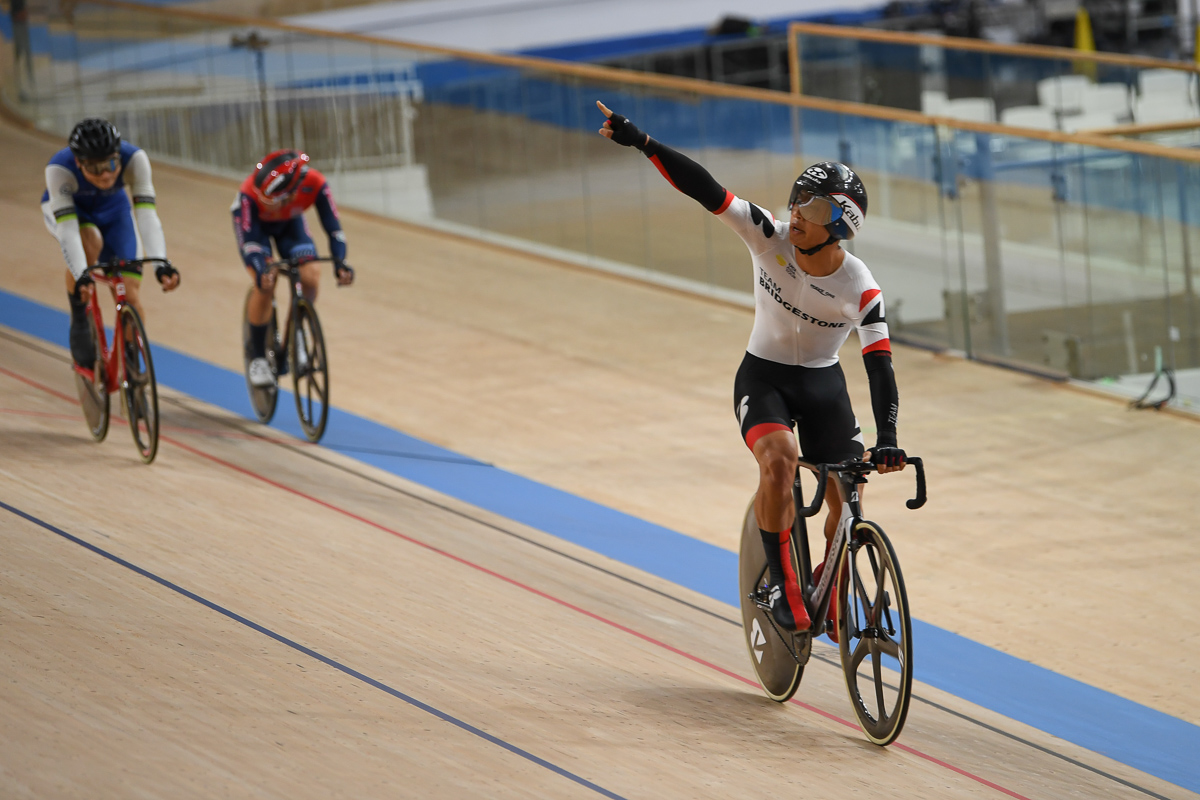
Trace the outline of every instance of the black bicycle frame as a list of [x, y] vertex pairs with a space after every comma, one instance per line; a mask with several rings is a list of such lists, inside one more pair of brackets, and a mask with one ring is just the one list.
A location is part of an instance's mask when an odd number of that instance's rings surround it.
[[[860, 493], [856, 487], [867, 482], [867, 474], [875, 468], [869, 462], [854, 460], [832, 465], [828, 464], [815, 465], [800, 460], [793, 485], [793, 495], [796, 512], [792, 533], [796, 547], [802, 588], [811, 585], [812, 571], [806, 520], [819, 512], [824, 500], [830, 473], [836, 475], [836, 487], [843, 504], [848, 507], [851, 520], [863, 520]], [[819, 635], [823, 630], [832, 598], [830, 588], [837, 567], [828, 567], [822, 570], [821, 581], [803, 599], [813, 625], [813, 635]], [[907, 460], [916, 470], [917, 496], [905, 502], [909, 509], [920, 508], [926, 501], [926, 485], [922, 459], [914, 457]], [[803, 503], [801, 476], [803, 469], [816, 473], [818, 484], [812, 504]], [[837, 558], [848, 532], [840, 522], [827, 552]]]

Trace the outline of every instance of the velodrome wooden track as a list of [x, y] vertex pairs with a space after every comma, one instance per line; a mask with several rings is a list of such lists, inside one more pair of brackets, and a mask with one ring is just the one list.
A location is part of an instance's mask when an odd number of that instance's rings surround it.
[[[0, 726], [0, 796], [29, 797], [619, 797], [1195, 797], [1192, 793], [922, 684], [899, 745], [875, 749], [846, 720], [851, 714], [832, 648], [820, 644], [795, 702], [778, 707], [757, 690], [734, 609], [568, 543], [164, 389], [164, 442], [156, 464], [141, 466], [120, 423], [97, 446], [81, 421], [64, 351], [0, 325]], [[730, 413], [730, 383], [750, 326], [750, 313], [345, 211], [358, 286], [335, 292], [327, 275], [320, 307], [331, 349], [336, 405], [457, 451], [732, 550], [756, 473]], [[908, 479], [872, 484], [871, 515], [893, 532], [918, 618], [1195, 724], [1199, 658], [1195, 465], [1200, 424], [1174, 416], [1127, 412], [1120, 403], [1005, 371], [901, 347], [902, 443], [930, 463], [931, 504], [918, 515], [902, 510]], [[160, 166], [155, 174], [171, 255], [184, 272], [184, 287], [171, 297], [147, 290], [149, 326], [154, 342], [238, 370], [243, 277], [226, 214], [235, 185]], [[64, 309], [61, 258], [37, 210], [43, 164], [57, 145], [9, 126], [2, 126], [0, 289]], [[869, 406], [857, 356], [845, 358], [860, 416]]]

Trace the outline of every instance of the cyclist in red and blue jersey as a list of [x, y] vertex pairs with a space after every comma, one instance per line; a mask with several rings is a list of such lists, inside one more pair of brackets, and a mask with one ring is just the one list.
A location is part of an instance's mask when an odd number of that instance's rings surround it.
[[[730, 193], [697, 163], [639, 130], [631, 121], [596, 102], [607, 118], [599, 132], [616, 143], [640, 149], [672, 185], [695, 200], [736, 232], [751, 252], [755, 274], [755, 319], [747, 350], [734, 382], [734, 408], [744, 440], [760, 466], [760, 482], [754, 508], [768, 562], [772, 616], [783, 629], [804, 631], [811, 627], [790, 553], [790, 531], [794, 518], [792, 486], [800, 453], [812, 463], [834, 463], [865, 456], [865, 443], [849, 399], [837, 353], [853, 328], [858, 332], [869, 382], [877, 434], [869, 457], [879, 472], [898, 471], [905, 465], [905, 452], [897, 447], [898, 393], [894, 376], [882, 292], [864, 263], [839, 245], [861, 230], [867, 210], [867, 194], [860, 178], [843, 163], [823, 162], [810, 166], [792, 183], [788, 220], [777, 220], [766, 210]], [[829, 513], [824, 526], [827, 542], [832, 539], [843, 509], [835, 487], [825, 493]]]
[[[273, 385], [275, 379], [266, 357], [266, 335], [271, 315], [276, 273], [266, 268], [272, 253], [272, 238], [281, 259], [316, 259], [317, 251], [304, 217], [305, 211], [314, 206], [328, 238], [337, 284], [342, 287], [353, 283], [354, 271], [345, 261], [347, 247], [338, 214], [328, 182], [319, 171], [311, 167], [309, 155], [290, 149], [271, 152], [257, 164], [254, 172], [245, 179], [231, 209], [238, 246], [246, 269], [254, 282], [254, 290], [248, 303], [247, 316], [250, 327], [250, 350], [249, 377], [252, 384], [261, 387]], [[301, 284], [306, 298], [316, 300], [320, 273], [316, 264], [305, 264], [300, 267]]]
[[[156, 212], [156, 194], [151, 178], [151, 165], [146, 152], [126, 141], [108, 120], [91, 118], [79, 122], [72, 130], [67, 147], [55, 153], [44, 170], [47, 188], [41, 199], [45, 225], [59, 243], [67, 264], [66, 284], [71, 312], [70, 347], [73, 358], [79, 366], [92, 368], [95, 357], [95, 346], [86, 313], [93, 282], [88, 268], [102, 261], [167, 258], [163, 229]], [[129, 265], [124, 274], [127, 299], [145, 322], [146, 316], [140, 300], [141, 265]], [[156, 267], [156, 277], [166, 292], [178, 287], [181, 276], [168, 261]], [[125, 190], [127, 183], [133, 196], [132, 206]]]

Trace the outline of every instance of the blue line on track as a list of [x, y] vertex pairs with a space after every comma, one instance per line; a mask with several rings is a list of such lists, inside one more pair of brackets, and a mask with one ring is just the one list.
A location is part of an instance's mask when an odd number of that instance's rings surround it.
[[87, 549], [154, 582], [305, 655], [401, 700], [440, 719], [604, 796], [616, 800], [624, 800], [624, 798], [560, 767], [383, 683], [273, 631], [111, 553], [0, 500], [0, 507], [26, 520]]
[[[594, 551], [738, 608], [737, 554], [470, 458], [333, 407], [323, 445], [346, 453], [367, 464]], [[919, 620], [913, 620], [915, 679], [963, 699], [1190, 790], [1200, 793], [1200, 727], [1012, 656]], [[153, 352], [158, 382], [237, 414], [253, 418], [243, 376], [155, 343]], [[60, 346], [67, 347], [68, 314], [0, 290], [0, 323]], [[272, 427], [302, 438], [291, 395], [283, 391]]]

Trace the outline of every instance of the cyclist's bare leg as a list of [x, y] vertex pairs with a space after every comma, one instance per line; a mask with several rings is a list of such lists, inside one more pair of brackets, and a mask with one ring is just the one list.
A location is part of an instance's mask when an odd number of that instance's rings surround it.
[[756, 518], [760, 529], [773, 532], [789, 530], [794, 520], [795, 512], [792, 495], [792, 488], [799, 454], [795, 436], [790, 430], [777, 430], [763, 436], [754, 443], [753, 453], [760, 467], [760, 481], [754, 504]]
[[100, 253], [103, 247], [103, 238], [98, 228], [90, 224], [80, 225], [80, 236], [84, 249], [86, 260], [89, 266], [97, 264], [99, 260]]
[[141, 278], [136, 276], [125, 276], [125, 286], [127, 302], [135, 308], [144, 325], [146, 324], [146, 315], [142, 304], [140, 300], [140, 292]]
[[255, 282], [257, 274], [253, 268], [247, 266], [246, 270], [252, 281], [253, 291], [248, 302], [247, 315], [249, 323], [253, 325], [266, 325], [270, 320], [275, 284], [275, 272], [264, 276], [262, 280], [263, 288], [259, 288]]
[[299, 270], [303, 294], [308, 300], [313, 301], [317, 298], [319, 283], [320, 266], [318, 262], [309, 262], [300, 266]]
[[[807, 630], [811, 624], [801, 594], [798, 577], [792, 569], [789, 533], [795, 518], [795, 508], [792, 492], [799, 454], [795, 436], [791, 429], [774, 431], [759, 438], [754, 444], [753, 451], [760, 468], [760, 483], [755, 499], [754, 509], [770, 572], [772, 614], [775, 620], [786, 629]], [[786, 604], [777, 602], [786, 597]]]

